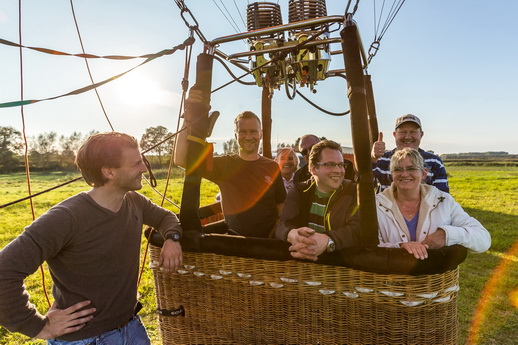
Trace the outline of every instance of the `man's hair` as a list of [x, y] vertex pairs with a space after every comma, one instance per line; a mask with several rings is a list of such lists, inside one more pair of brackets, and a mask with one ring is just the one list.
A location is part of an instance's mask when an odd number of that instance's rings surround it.
[[398, 168], [401, 161], [407, 157], [409, 157], [412, 164], [417, 167], [421, 169], [426, 169], [423, 157], [421, 155], [418, 150], [408, 147], [403, 148], [403, 149], [395, 151], [390, 160], [389, 170], [392, 172], [396, 168]]
[[316, 143], [318, 143], [320, 140], [321, 139], [317, 136], [313, 134], [306, 134], [302, 136], [299, 141], [299, 151], [301, 151], [304, 149], [301, 146], [301, 145], [305, 139], [311, 139]]
[[274, 160], [277, 162], [278, 162], [285, 157], [286, 157], [286, 161], [291, 153], [292, 154], [293, 154], [295, 158], [295, 165], [297, 168], [300, 162], [299, 158], [294, 150], [290, 147], [284, 147], [282, 148], [277, 149], [276, 156]]
[[342, 154], [342, 150], [341, 145], [331, 140], [324, 140], [319, 142], [313, 146], [309, 155], [309, 161], [310, 167], [316, 165], [316, 163], [320, 162], [321, 157], [321, 153], [324, 149], [328, 148], [334, 150], [338, 150]]
[[104, 167], [110, 167], [117, 168], [121, 166], [122, 151], [127, 148], [132, 149], [139, 149], [139, 144], [135, 138], [127, 134], [116, 132], [109, 132], [91, 135], [81, 146], [78, 151], [76, 157], [75, 162], [87, 184], [94, 187], [98, 187], [104, 185], [106, 181], [101, 170]]
[[245, 111], [237, 115], [237, 116], [234, 121], [235, 129], [235, 133], [239, 132], [238, 131], [238, 124], [239, 120], [244, 119], [254, 119], [258, 121], [259, 125], [260, 128], [261, 126], [261, 121], [259, 117], [254, 113], [250, 111]]

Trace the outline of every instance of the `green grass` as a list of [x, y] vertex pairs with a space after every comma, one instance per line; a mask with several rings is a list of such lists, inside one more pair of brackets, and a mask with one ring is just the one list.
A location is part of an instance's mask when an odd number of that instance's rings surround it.
[[[477, 167], [447, 166], [451, 193], [469, 214], [477, 218], [488, 229], [492, 237], [492, 246], [488, 252], [477, 255], [470, 255], [461, 267], [460, 273], [461, 291], [459, 295], [460, 333], [461, 344], [466, 339], [471, 322], [476, 316], [481, 318], [478, 344], [515, 344], [518, 337], [518, 252], [516, 248], [518, 244], [518, 167], [493, 167], [485, 166]], [[515, 245], [513, 257], [504, 260], [505, 255]], [[484, 293], [482, 292], [487, 281], [491, 281]], [[485, 300], [485, 304], [476, 305]]]
[[[474, 319], [481, 321], [476, 344], [514, 344], [518, 338], [518, 253], [514, 251], [514, 256], [504, 260], [505, 255], [514, 245], [518, 247], [518, 167], [472, 167], [448, 166], [451, 193], [467, 212], [481, 221], [492, 234], [492, 248], [486, 253], [469, 256], [461, 266], [460, 280], [461, 288], [458, 301], [460, 326], [459, 337], [459, 344], [466, 344], [471, 324]], [[2, 248], [18, 234], [32, 221], [29, 202], [25, 201], [0, 210], [0, 248]], [[151, 271], [146, 268], [139, 291], [145, 307], [141, 314], [154, 344], [161, 344], [155, 309], [154, 283]], [[89, 188], [82, 180], [60, 189], [35, 198], [34, 202], [36, 218], [50, 207], [67, 197]], [[24, 174], [0, 175], [0, 205], [27, 195], [27, 187]], [[72, 179], [77, 174], [53, 173], [33, 173], [32, 178], [32, 192], [34, 193]], [[38, 272], [25, 280], [34, 303], [43, 314], [48, 306], [42, 292], [41, 277]], [[46, 344], [40, 340], [32, 340], [18, 334], [8, 332], [0, 326], [0, 344], [12, 345], [25, 344]], [[213, 183], [203, 182], [201, 205], [212, 203], [218, 190]], [[173, 202], [179, 204], [182, 186], [180, 180], [176, 177], [170, 184], [167, 195]], [[161, 204], [161, 198], [145, 184], [142, 192], [156, 203]], [[165, 180], [159, 179], [158, 190], [162, 191], [165, 187]], [[167, 202], [163, 205], [174, 212], [179, 211]], [[47, 272], [46, 277], [47, 290], [50, 291], [51, 283]]]

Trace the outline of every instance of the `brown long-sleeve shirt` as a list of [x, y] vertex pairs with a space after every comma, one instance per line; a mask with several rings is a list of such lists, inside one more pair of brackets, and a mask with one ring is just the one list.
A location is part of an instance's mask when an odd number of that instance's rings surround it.
[[173, 213], [158, 206], [139, 193], [129, 191], [125, 196], [121, 209], [116, 213], [97, 205], [88, 194], [83, 192], [65, 200], [52, 208], [27, 227], [24, 232], [0, 251], [0, 324], [9, 330], [21, 333], [31, 337], [36, 336], [46, 324], [43, 317], [29, 301], [29, 296], [23, 284], [25, 278], [36, 271], [43, 262], [47, 261], [54, 284], [52, 292], [59, 308], [64, 309], [80, 301], [89, 300], [93, 302], [87, 308], [95, 307], [97, 309], [92, 320], [81, 330], [61, 336], [60, 340], [73, 341], [95, 336], [115, 328], [128, 321], [133, 314], [137, 298], [137, 285], [142, 227], [143, 223], [154, 227], [164, 236], [173, 231], [182, 231], [177, 218]]

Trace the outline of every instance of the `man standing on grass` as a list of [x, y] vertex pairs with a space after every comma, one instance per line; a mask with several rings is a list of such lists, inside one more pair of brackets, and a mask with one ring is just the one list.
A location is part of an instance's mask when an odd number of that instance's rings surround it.
[[[76, 162], [86, 182], [94, 188], [87, 192], [82, 192], [59, 203], [28, 226], [23, 233], [0, 251], [0, 324], [9, 330], [33, 337], [48, 340], [48, 344], [67, 344], [71, 345], [88, 344], [122, 344], [143, 345], [151, 343], [137, 313], [137, 286], [142, 228], [143, 224], [153, 226], [166, 238], [160, 257], [160, 264], [166, 272], [176, 271], [182, 261], [182, 250], [179, 242], [182, 232], [178, 219], [173, 213], [160, 207], [135, 191], [142, 188], [141, 177], [146, 170], [137, 141], [131, 136], [121, 133], [113, 132], [93, 135], [81, 146], [77, 153]], [[52, 290], [55, 301], [44, 316], [29, 302], [29, 296], [23, 284], [25, 278], [35, 272], [45, 260], [48, 264], [54, 285]]]

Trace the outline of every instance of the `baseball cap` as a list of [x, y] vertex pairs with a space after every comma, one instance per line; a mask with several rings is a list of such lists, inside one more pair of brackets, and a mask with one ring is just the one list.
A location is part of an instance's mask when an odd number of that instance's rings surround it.
[[416, 116], [412, 114], [407, 114], [402, 116], [401, 116], [396, 119], [395, 129], [396, 129], [401, 125], [404, 123], [408, 122], [412, 122], [417, 124], [420, 128], [422, 128], [420, 119]]

